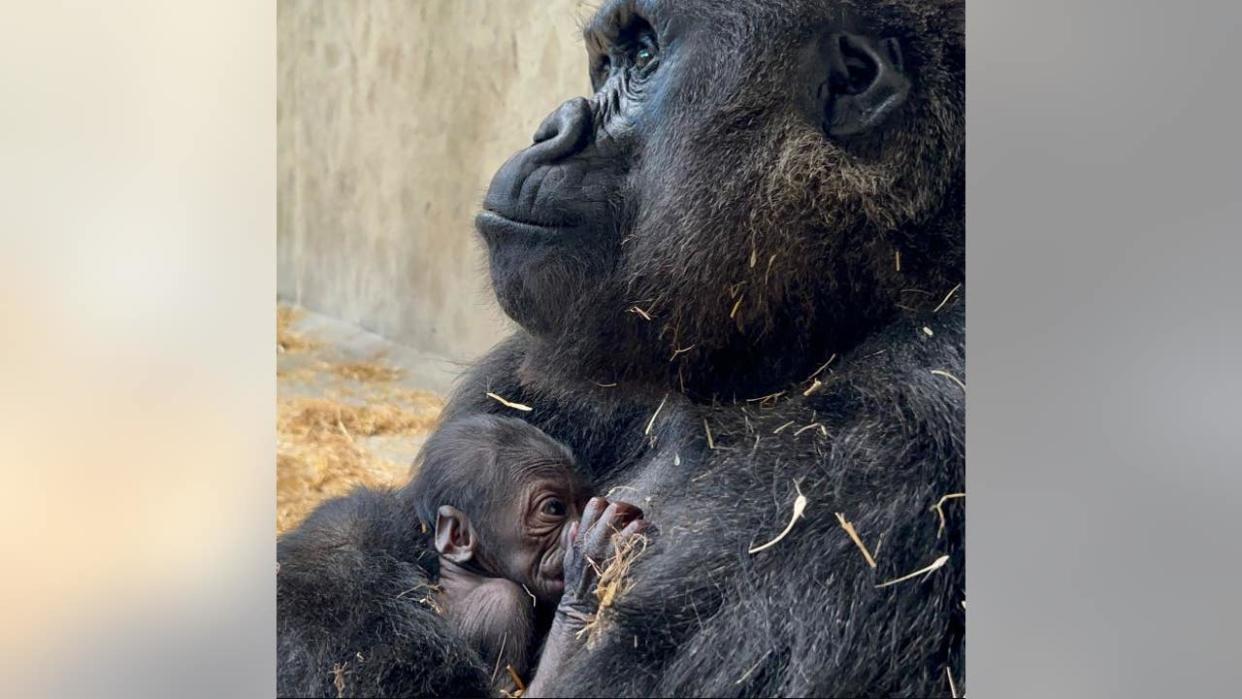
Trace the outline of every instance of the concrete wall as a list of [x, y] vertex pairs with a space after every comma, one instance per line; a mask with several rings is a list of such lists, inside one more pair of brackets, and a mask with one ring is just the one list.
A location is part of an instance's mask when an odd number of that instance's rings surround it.
[[470, 223], [493, 172], [514, 151], [528, 144], [537, 125], [560, 101], [589, 91], [578, 20], [590, 10], [579, 0], [280, 0], [278, 7], [278, 297], [361, 326], [419, 350], [461, 360], [475, 357], [503, 335], [507, 323], [487, 288], [485, 260]]

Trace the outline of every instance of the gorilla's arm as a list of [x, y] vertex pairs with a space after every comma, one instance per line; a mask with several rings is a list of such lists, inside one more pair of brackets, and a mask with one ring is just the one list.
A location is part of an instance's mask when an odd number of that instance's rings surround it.
[[418, 536], [417, 518], [404, 510], [392, 491], [361, 489], [320, 506], [299, 528], [283, 536], [277, 543], [277, 692], [279, 696], [484, 696], [491, 690], [481, 661], [431, 608], [435, 550]]

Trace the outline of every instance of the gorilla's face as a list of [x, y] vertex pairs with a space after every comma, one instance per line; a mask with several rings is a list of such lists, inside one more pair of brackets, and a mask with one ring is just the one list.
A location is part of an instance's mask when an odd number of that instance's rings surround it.
[[[625, 0], [606, 3], [585, 29], [594, 96], [561, 104], [535, 132], [534, 144], [514, 156], [496, 174], [475, 224], [488, 245], [493, 284], [502, 308], [523, 327], [594, 372], [616, 376], [658, 363], [679, 370], [708, 363], [745, 372], [747, 351], [761, 352], [764, 340], [806, 345], [805, 328], [816, 324], [828, 335], [845, 333], [831, 308], [846, 306], [864, 314], [876, 302], [897, 249], [885, 234], [933, 215], [960, 170], [961, 74], [942, 69], [947, 38], [907, 47], [901, 22], [927, 24], [927, 17], [900, 14], [908, 0], [892, 0], [885, 20], [869, 20], [815, 1], [795, 12], [794, 4]], [[936, 4], [960, 8], [960, 0], [939, 0]]]

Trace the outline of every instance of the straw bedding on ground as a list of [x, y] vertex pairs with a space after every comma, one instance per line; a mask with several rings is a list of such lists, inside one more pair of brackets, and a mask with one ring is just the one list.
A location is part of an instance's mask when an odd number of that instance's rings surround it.
[[323, 500], [342, 495], [356, 487], [398, 485], [408, 478], [410, 464], [391, 461], [368, 447], [368, 438], [377, 437], [417, 439], [434, 428], [444, 402], [438, 395], [395, 384], [404, 374], [378, 357], [367, 361], [347, 360], [328, 355], [324, 344], [295, 332], [294, 327], [300, 315], [295, 307], [277, 306], [277, 352], [282, 355], [307, 354], [295, 367], [278, 367], [277, 444], [277, 533], [293, 528]]

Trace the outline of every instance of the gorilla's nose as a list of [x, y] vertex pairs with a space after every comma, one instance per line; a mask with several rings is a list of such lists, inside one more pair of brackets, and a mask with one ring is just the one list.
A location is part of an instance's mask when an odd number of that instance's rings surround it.
[[[484, 213], [494, 214], [513, 223], [545, 229], [571, 227], [601, 215], [603, 196], [593, 193], [588, 196], [583, 189], [583, 178], [589, 168], [580, 155], [592, 147], [594, 122], [592, 108], [586, 99], [579, 97], [563, 103], [545, 119], [534, 134], [534, 143], [511, 157], [496, 173], [483, 202]], [[486, 237], [514, 231], [514, 227], [489, 216], [478, 219], [480, 232]]]
[[570, 157], [583, 149], [587, 142], [593, 122], [590, 104], [585, 98], [577, 97], [564, 103], [545, 119], [534, 134], [534, 144], [531, 149], [531, 155], [548, 164]]

